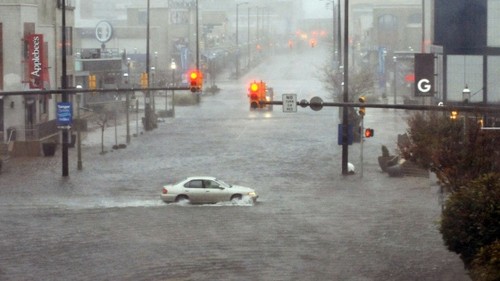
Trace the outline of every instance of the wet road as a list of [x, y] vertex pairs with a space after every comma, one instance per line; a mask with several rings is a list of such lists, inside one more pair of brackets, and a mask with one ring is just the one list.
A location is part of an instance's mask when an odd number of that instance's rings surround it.
[[[252, 79], [265, 79], [277, 94], [295, 92], [302, 98], [323, 96], [320, 83], [314, 79], [316, 68], [323, 61], [321, 56], [306, 53], [291, 58], [278, 56], [269, 65], [261, 65], [238, 82], [222, 81], [218, 84], [223, 90], [217, 95], [204, 97], [200, 106], [176, 108], [176, 119], [168, 119], [155, 130], [135, 137], [127, 148], [100, 155], [99, 133], [90, 133], [83, 144], [83, 171], [76, 170], [76, 150], [70, 150], [70, 176], [62, 179], [60, 152], [53, 158], [11, 159], [7, 168], [0, 176], [0, 280], [469, 280], [458, 257], [444, 248], [437, 226], [440, 210], [437, 198], [437, 188], [431, 179], [413, 178], [391, 178], [380, 172], [377, 162], [381, 144], [386, 144], [393, 152], [397, 134], [404, 132], [404, 112], [368, 109], [365, 124], [376, 129], [376, 136], [365, 143], [364, 176], [340, 176], [341, 150], [336, 143], [337, 110], [331, 108], [316, 112], [302, 108], [296, 113], [283, 113], [279, 106], [272, 112], [249, 112], [245, 89]], [[163, 203], [158, 199], [161, 186], [191, 175], [213, 175], [232, 183], [253, 187], [261, 194], [257, 205], [235, 205], [225, 204], [190, 206]], [[349, 148], [350, 160], [359, 168], [359, 143]], [[108, 127], [106, 145], [109, 149], [114, 142], [112, 129]], [[122, 125], [119, 136], [124, 138]]]

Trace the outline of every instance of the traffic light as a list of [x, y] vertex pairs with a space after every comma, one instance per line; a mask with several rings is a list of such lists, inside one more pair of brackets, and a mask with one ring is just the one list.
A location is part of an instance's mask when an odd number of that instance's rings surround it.
[[190, 71], [188, 75], [190, 87], [191, 92], [195, 93], [196, 92], [200, 92], [202, 88], [203, 80], [203, 76], [201, 72], [199, 70], [195, 69], [195, 70]]
[[260, 83], [258, 83], [254, 81], [254, 82], [251, 83], [248, 90], [249, 91], [248, 95], [250, 99], [250, 108], [255, 109], [259, 107], [260, 93], [261, 90]]
[[88, 88], [91, 89], [96, 89], [96, 76], [94, 75], [89, 75], [88, 78]]
[[[358, 112], [361, 117], [364, 117], [366, 110], [364, 106], [360, 106], [359, 110]], [[365, 99], [366, 100], [364, 96], [360, 96], [362, 97], [358, 97], [360, 98], [358, 99], [360, 103], [365, 103]]]
[[148, 88], [149, 81], [148, 78], [148, 74], [147, 72], [143, 72], [142, 74], [141, 72], [141, 87], [144, 88]]
[[316, 45], [316, 38], [315, 40], [314, 38], [310, 40], [310, 45], [313, 49]]
[[369, 138], [374, 136], [374, 129], [368, 128], [366, 128], [364, 133], [365, 137], [365, 138]]

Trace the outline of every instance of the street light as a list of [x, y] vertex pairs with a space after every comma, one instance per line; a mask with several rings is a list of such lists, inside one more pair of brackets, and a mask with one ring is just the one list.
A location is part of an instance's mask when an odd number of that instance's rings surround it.
[[239, 71], [240, 57], [239, 38], [239, 6], [244, 5], [249, 3], [247, 2], [243, 2], [241, 3], [237, 3], [236, 6], [236, 78], [240, 77], [239, 76]]
[[[126, 90], [126, 143], [129, 144], [130, 142], [130, 132], [129, 115], [130, 101], [129, 92], [130, 91]], [[125, 81], [126, 86], [129, 87], [130, 75], [129, 76], [130, 68], [130, 60], [128, 57], [127, 62], [127, 70], [128, 72], [123, 74]]]
[[[170, 67], [172, 71], [172, 87], [176, 86], [175, 85], [175, 72], [177, 67], [176, 63], [174, 59], [172, 59], [170, 66]], [[172, 117], [176, 116], [175, 115], [175, 92], [173, 88], [172, 89]], [[168, 111], [167, 104], [168, 99], [166, 93], [165, 98], [166, 96], [165, 103], [165, 109], [166, 113]]]
[[462, 99], [464, 104], [467, 104], [470, 100], [471, 96], [471, 92], [470, 89], [469, 89], [467, 84], [466, 83], [465, 87], [462, 92]]
[[397, 102], [397, 56], [393, 56], [393, 63], [394, 61], [393, 70], [394, 68], [393, 73], [393, 103], [396, 104]]
[[[82, 123], [80, 117], [80, 110], [82, 94], [81, 93], [77, 93], [76, 97], [77, 107], [77, 117], [78, 121], [77, 128], [77, 167], [78, 171], [83, 169], [82, 161], [81, 142], [81, 129]], [[82, 88], [81, 84], [76, 86], [77, 90]]]

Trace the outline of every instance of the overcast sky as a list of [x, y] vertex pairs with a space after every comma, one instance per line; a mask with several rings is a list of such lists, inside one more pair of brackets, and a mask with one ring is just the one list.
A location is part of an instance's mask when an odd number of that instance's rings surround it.
[[328, 9], [325, 5], [326, 1], [316, 0], [303, 0], [303, 2], [305, 13], [305, 18], [331, 18], [332, 16], [332, 11], [330, 7]]

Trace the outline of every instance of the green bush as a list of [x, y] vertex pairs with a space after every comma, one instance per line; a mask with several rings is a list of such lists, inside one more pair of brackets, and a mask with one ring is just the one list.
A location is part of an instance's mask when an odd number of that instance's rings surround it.
[[475, 181], [470, 182], [469, 184], [451, 195], [445, 206], [442, 216], [440, 230], [442, 234], [444, 242], [448, 249], [459, 254], [466, 268], [470, 268], [474, 258], [482, 248], [487, 246], [500, 239], [500, 173], [492, 173], [486, 175]]
[[479, 252], [475, 257], [472, 263], [470, 271], [470, 275], [473, 280], [490, 281], [500, 280], [500, 240], [496, 240], [494, 243], [482, 248]]

